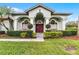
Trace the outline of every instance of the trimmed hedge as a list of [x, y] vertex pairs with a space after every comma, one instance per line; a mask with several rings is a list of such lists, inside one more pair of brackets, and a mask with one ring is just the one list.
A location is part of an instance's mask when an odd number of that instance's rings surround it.
[[77, 31], [61, 31], [63, 32], [63, 36], [72, 36], [77, 35]]
[[27, 33], [28, 35], [28, 37], [32, 37], [32, 35], [33, 31], [7, 31], [7, 35], [12, 36], [20, 37], [21, 33]]
[[58, 38], [63, 36], [63, 33], [61, 32], [45, 32], [44, 35], [45, 38]]

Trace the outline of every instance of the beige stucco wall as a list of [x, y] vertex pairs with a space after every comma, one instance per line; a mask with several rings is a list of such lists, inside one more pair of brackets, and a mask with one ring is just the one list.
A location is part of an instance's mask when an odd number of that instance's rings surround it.
[[51, 12], [41, 7], [39, 7], [29, 12], [29, 17], [35, 17], [36, 15], [39, 11], [39, 9], [41, 13], [42, 12], [44, 16], [44, 17], [48, 17], [46, 18], [51, 17]]
[[[6, 27], [10, 29], [10, 25], [8, 20], [6, 20], [2, 22], [4, 23]], [[7, 31], [5, 27], [3, 26], [1, 26], [1, 30], [3, 31]]]

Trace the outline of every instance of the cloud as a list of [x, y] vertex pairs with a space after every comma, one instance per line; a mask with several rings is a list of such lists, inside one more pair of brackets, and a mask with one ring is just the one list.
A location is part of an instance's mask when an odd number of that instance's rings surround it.
[[14, 12], [25, 12], [23, 10], [18, 8], [14, 7], [7, 6], [7, 8], [10, 8], [14, 10]]
[[18, 8], [12, 7], [12, 9], [16, 12], [25, 12], [23, 10]]

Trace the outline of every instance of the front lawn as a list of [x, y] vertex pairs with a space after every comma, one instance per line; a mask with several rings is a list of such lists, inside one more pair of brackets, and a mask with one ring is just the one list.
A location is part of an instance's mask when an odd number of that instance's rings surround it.
[[[58, 39], [48, 39], [50, 40], [46, 40], [43, 42], [0, 42], [0, 54], [3, 55], [3, 54], [10, 55], [40, 55], [41, 53], [41, 55], [45, 54], [46, 55], [51, 55], [49, 54], [54, 55], [65, 55], [69, 54], [67, 55], [74, 54], [79, 54], [79, 41], [77, 40], [72, 40]], [[74, 49], [69, 50], [65, 49], [69, 47], [68, 46], [74, 46], [72, 47], [76, 49], [72, 50]]]

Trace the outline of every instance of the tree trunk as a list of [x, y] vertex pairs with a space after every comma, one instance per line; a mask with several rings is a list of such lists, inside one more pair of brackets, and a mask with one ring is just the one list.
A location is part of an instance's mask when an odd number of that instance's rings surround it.
[[3, 22], [3, 19], [2, 21], [3, 16], [1, 14], [1, 18], [0, 21], [1, 19], [0, 24], [5, 27], [6, 30], [9, 30], [5, 25]]
[[2, 25], [3, 26], [5, 27], [7, 31], [9, 30], [5, 25], [3, 22]]

